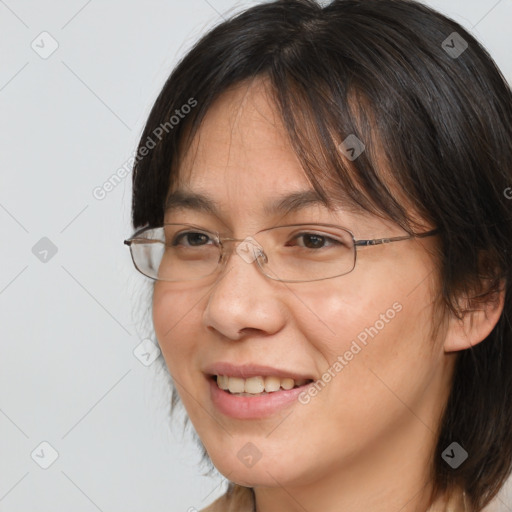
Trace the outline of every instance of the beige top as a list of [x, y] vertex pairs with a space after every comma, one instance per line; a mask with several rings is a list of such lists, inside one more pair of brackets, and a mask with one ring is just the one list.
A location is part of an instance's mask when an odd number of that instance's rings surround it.
[[[254, 512], [254, 491], [250, 488], [244, 487], [231, 483], [228, 488], [227, 492], [213, 503], [199, 512]], [[447, 503], [437, 503], [432, 506], [428, 512], [464, 512], [465, 508], [462, 494], [455, 494]], [[487, 511], [492, 509], [486, 508]]]

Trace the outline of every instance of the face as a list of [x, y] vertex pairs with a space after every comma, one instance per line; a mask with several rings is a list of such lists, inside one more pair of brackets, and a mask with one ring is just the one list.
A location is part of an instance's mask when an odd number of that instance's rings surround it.
[[[352, 478], [369, 478], [370, 472], [394, 459], [401, 475], [404, 462], [395, 454], [407, 453], [406, 467], [426, 461], [434, 445], [433, 433], [448, 394], [450, 367], [443, 356], [442, 339], [431, 339], [433, 309], [434, 265], [430, 250], [435, 239], [423, 238], [357, 249], [357, 264], [351, 273], [331, 279], [302, 283], [284, 283], [264, 277], [257, 265], [232, 252], [221, 275], [190, 282], [155, 282], [153, 301], [153, 317], [156, 335], [166, 362], [191, 421], [217, 469], [231, 480], [245, 486], [306, 486], [333, 480], [344, 473]], [[213, 213], [184, 206], [166, 213], [165, 222], [191, 223], [241, 240], [275, 224], [326, 223], [347, 227], [357, 239], [381, 238], [406, 234], [392, 223], [341, 204], [333, 211], [318, 203], [310, 203], [290, 213], [269, 213], [265, 207], [284, 195], [313, 190], [290, 145], [272, 103], [267, 98], [262, 82], [237, 88], [225, 93], [210, 109], [201, 128], [180, 165], [178, 189], [206, 196], [217, 206]], [[262, 381], [274, 385], [277, 377], [296, 377], [292, 385], [305, 384], [295, 390], [248, 396], [234, 396], [218, 387], [211, 374], [271, 377]], [[287, 388], [289, 381], [279, 380], [280, 385]], [[240, 385], [240, 380], [232, 379], [231, 386]], [[256, 387], [260, 380], [250, 379]]]

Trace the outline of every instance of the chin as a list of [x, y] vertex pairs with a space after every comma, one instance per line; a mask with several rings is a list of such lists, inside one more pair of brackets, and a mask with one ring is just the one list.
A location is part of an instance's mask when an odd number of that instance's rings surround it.
[[247, 487], [272, 487], [289, 484], [293, 480], [300, 480], [300, 476], [295, 473], [300, 469], [295, 466], [293, 474], [290, 470], [295, 464], [291, 461], [288, 464], [282, 457], [278, 462], [272, 457], [266, 457], [262, 453], [260, 459], [255, 451], [251, 460], [251, 453], [250, 442], [248, 442], [245, 448], [237, 451], [233, 450], [232, 455], [227, 457], [226, 452], [209, 454], [214, 465], [221, 474], [231, 481], [239, 485]]
[[239, 485], [246, 487], [274, 487], [277, 485], [286, 485], [287, 481], [282, 478], [280, 474], [274, 474], [263, 465], [258, 468], [254, 467], [250, 468], [241, 468], [239, 467], [235, 469], [231, 467], [230, 469], [224, 472], [219, 470], [227, 479]]

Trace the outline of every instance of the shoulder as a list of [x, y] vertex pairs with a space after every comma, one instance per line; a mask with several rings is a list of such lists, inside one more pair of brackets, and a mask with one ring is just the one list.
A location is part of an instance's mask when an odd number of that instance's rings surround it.
[[226, 493], [210, 505], [199, 512], [253, 512], [253, 492], [251, 488], [244, 487], [233, 484], [230, 484]]

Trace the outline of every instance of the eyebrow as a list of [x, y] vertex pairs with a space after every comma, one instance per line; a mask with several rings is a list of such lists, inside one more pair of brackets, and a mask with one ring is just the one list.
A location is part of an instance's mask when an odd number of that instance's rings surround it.
[[[288, 194], [275, 198], [269, 203], [264, 206], [264, 213], [267, 215], [275, 215], [277, 214], [286, 215], [314, 205], [319, 205], [324, 207], [330, 209], [326, 202], [320, 197], [316, 191], [309, 189]], [[172, 212], [176, 210], [194, 210], [213, 215], [218, 215], [219, 209], [216, 202], [202, 194], [178, 189], [170, 194], [166, 200], [165, 209], [166, 213]]]

